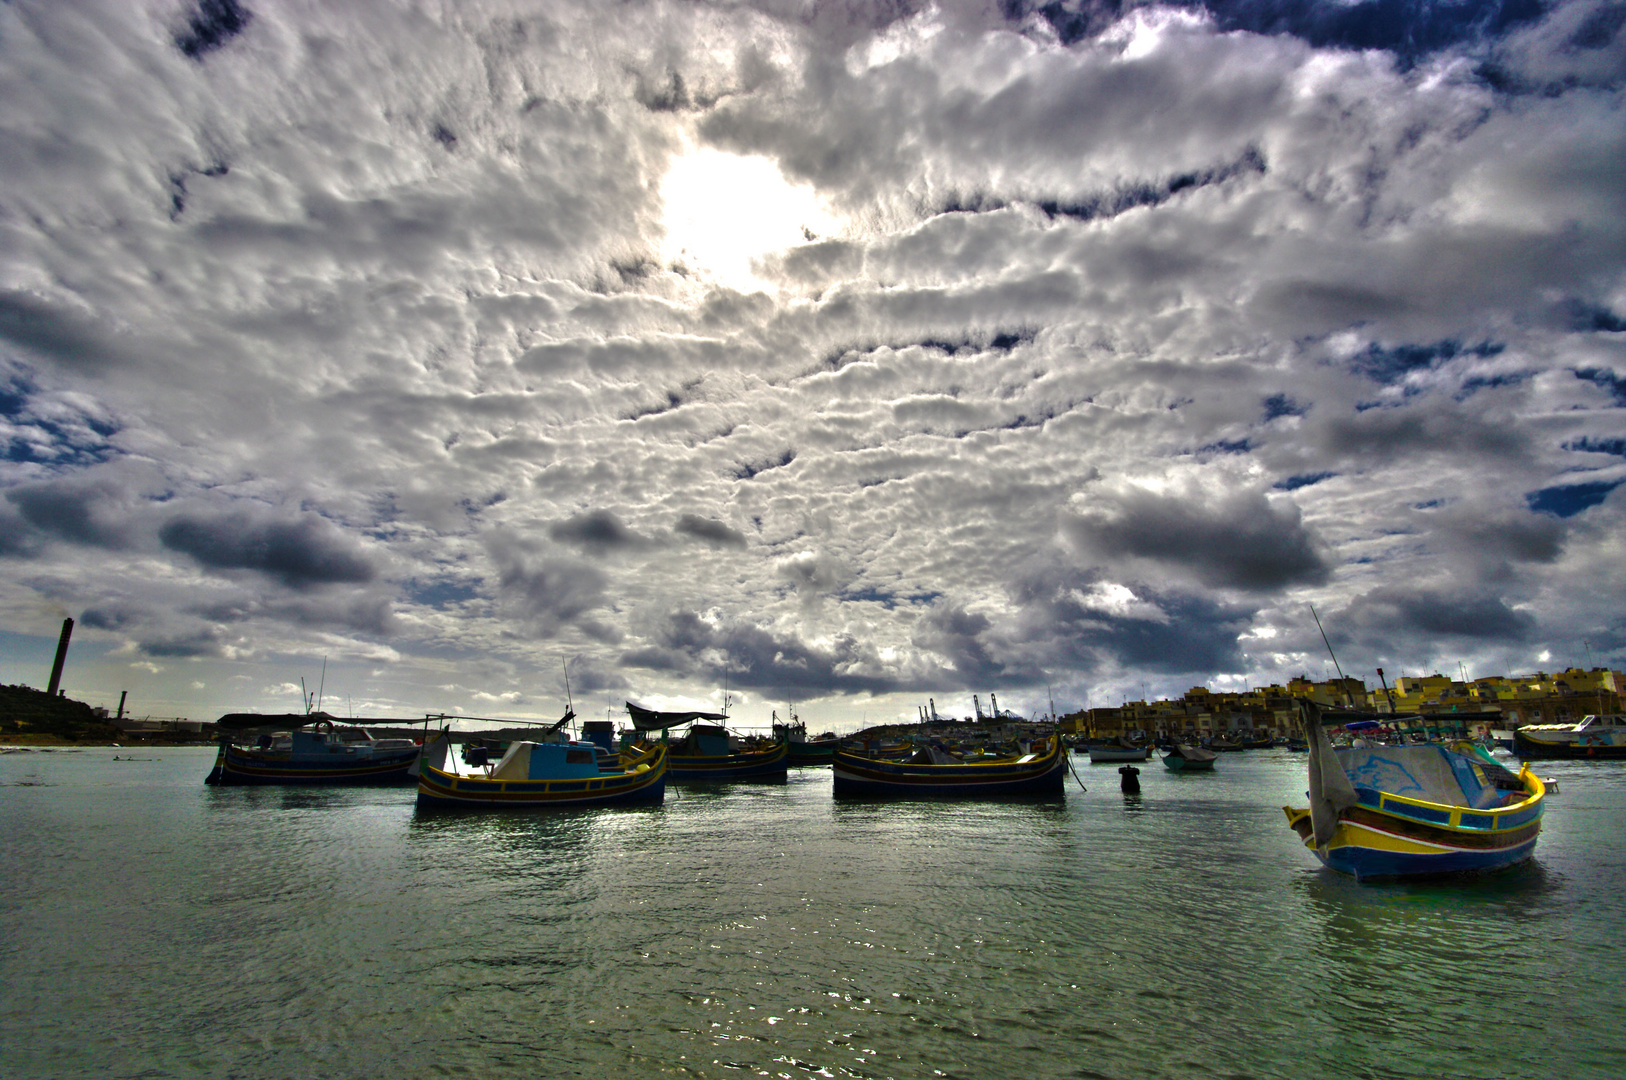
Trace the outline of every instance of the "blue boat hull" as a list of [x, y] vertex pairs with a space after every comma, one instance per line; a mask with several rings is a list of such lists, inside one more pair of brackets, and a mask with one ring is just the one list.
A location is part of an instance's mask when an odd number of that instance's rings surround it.
[[1529, 860], [1534, 854], [1537, 838], [1532, 836], [1527, 842], [1488, 853], [1459, 851], [1442, 854], [1419, 855], [1352, 847], [1335, 848], [1325, 855], [1317, 853], [1328, 868], [1350, 875], [1363, 882], [1490, 873], [1509, 868]]

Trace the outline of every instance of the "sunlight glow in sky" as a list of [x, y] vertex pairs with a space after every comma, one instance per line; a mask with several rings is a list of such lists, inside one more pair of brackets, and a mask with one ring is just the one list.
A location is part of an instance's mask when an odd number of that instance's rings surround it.
[[751, 260], [807, 242], [811, 233], [815, 238], [828, 236], [839, 227], [810, 185], [791, 185], [772, 161], [763, 156], [741, 156], [707, 148], [696, 148], [675, 161], [661, 184], [661, 196], [666, 208], [664, 258], [700, 271], [721, 285], [749, 292], [766, 286], [752, 271]]

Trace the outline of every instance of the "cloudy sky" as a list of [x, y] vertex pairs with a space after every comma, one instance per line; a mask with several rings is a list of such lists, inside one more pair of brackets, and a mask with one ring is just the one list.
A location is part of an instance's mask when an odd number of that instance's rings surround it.
[[914, 716], [919, 703], [967, 715], [973, 692], [1023, 714], [1331, 673], [1312, 604], [1349, 675], [1512, 672], [1626, 662], [1626, 6], [1594, 0], [1216, 0], [1195, 4], [759, 0], [747, 2], [13, 0], [0, 8], [0, 682], [44, 685], [62, 618], [78, 621], [64, 685], [73, 697], [163, 717], [299, 708], [301, 678], [341, 715], [558, 716], [569, 685], [587, 718], [630, 698], [653, 707], [732, 704], [747, 726], [792, 702], [815, 731]]

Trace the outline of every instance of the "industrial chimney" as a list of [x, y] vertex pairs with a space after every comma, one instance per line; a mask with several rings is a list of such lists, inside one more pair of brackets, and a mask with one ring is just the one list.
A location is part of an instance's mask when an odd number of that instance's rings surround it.
[[52, 669], [47, 689], [47, 694], [53, 697], [57, 694], [74, 624], [72, 617], [64, 619]]

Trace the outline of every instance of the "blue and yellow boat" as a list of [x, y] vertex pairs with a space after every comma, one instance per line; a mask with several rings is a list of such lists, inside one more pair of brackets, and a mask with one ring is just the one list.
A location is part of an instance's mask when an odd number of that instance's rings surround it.
[[870, 797], [974, 799], [995, 797], [1060, 795], [1063, 790], [1067, 765], [1066, 749], [1059, 736], [1051, 736], [1047, 750], [973, 760], [961, 759], [936, 746], [921, 747], [912, 757], [901, 761], [875, 757], [843, 748], [836, 751], [832, 763], [835, 797]]
[[500, 761], [487, 771], [470, 776], [445, 770], [449, 739], [444, 731], [426, 741], [419, 767], [417, 806], [421, 809], [467, 809], [490, 810], [579, 808], [663, 802], [667, 770], [666, 748], [662, 745], [626, 760], [614, 771], [601, 771], [597, 746], [589, 742], [512, 742]]
[[1333, 747], [1313, 705], [1306, 718], [1309, 735], [1309, 808], [1283, 807], [1289, 825], [1325, 865], [1363, 881], [1497, 871], [1531, 858], [1540, 832], [1546, 788], [1526, 764], [1517, 775], [1465, 743], [1453, 748], [1437, 745]]

